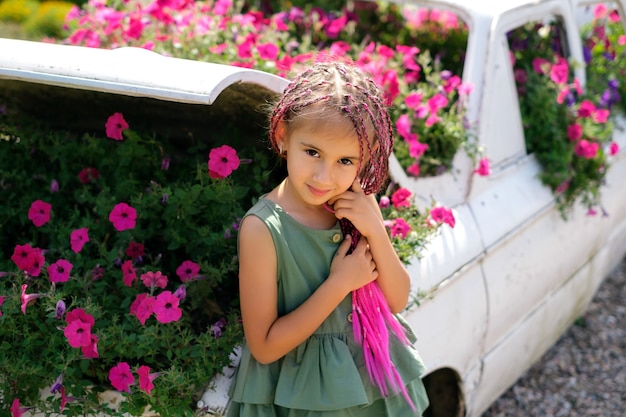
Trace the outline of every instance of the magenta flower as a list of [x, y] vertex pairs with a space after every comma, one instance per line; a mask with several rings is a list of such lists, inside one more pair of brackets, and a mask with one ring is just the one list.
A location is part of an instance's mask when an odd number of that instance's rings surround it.
[[127, 204], [122, 202], [115, 205], [113, 209], [109, 215], [109, 220], [117, 231], [122, 231], [132, 229], [135, 227], [136, 223], [137, 214], [135, 209]]
[[198, 274], [200, 269], [199, 265], [195, 263], [190, 260], [186, 260], [176, 269], [176, 273], [180, 278], [182, 282], [192, 281]]
[[221, 179], [225, 178], [240, 166], [240, 160], [235, 149], [227, 145], [223, 145], [220, 147], [214, 148], [210, 151], [208, 165], [209, 174], [211, 178]]
[[611, 142], [609, 150], [609, 154], [612, 156], [617, 154], [619, 151], [619, 144], [615, 142]]
[[32, 407], [21, 407], [20, 403], [19, 398], [15, 398], [12, 403], [10, 409], [12, 417], [21, 417], [25, 412], [29, 411]]
[[415, 158], [419, 158], [424, 155], [424, 154], [428, 149], [429, 148], [428, 144], [422, 143], [417, 140], [412, 140], [409, 144], [409, 153], [411, 157]]
[[21, 310], [23, 314], [26, 314], [26, 308], [29, 303], [34, 300], [41, 297], [45, 296], [47, 294], [40, 293], [26, 294], [26, 290], [28, 286], [27, 284], [22, 284], [21, 289]]
[[73, 265], [68, 261], [64, 259], [61, 259], [56, 262], [50, 265], [47, 269], [50, 281], [56, 283], [67, 282], [70, 277], [70, 273], [73, 267]]
[[598, 143], [592, 142], [585, 140], [580, 140], [576, 145], [574, 149], [575, 154], [580, 157], [587, 159], [591, 159], [596, 156], [599, 149]]
[[128, 256], [134, 259], [143, 256], [145, 252], [144, 251], [144, 245], [133, 241], [134, 242], [130, 242], [125, 252], [127, 256]]
[[98, 358], [99, 356], [97, 345], [98, 340], [99, 340], [97, 336], [93, 334], [91, 334], [89, 344], [85, 345], [86, 346], [81, 346], [81, 351], [85, 357], [86, 358]]
[[[2, 296], [0, 296], [0, 307], [1, 307], [4, 301], [4, 297]], [[2, 316], [2, 312], [0, 309], [0, 317]]]
[[29, 243], [22, 245], [15, 245], [13, 256], [12, 254], [11, 259], [16, 265], [20, 270], [24, 271], [28, 269], [30, 265], [29, 257], [34, 248], [33, 249]]
[[391, 203], [389, 197], [385, 196], [380, 197], [379, 206], [381, 209], [389, 208]]
[[577, 113], [578, 116], [584, 118], [591, 117], [594, 113], [596, 110], [595, 104], [588, 100], [583, 100], [581, 103]]
[[52, 206], [48, 203], [41, 200], [37, 200], [32, 203], [28, 212], [28, 217], [33, 223], [37, 227], [41, 227], [50, 220], [50, 213]]
[[160, 271], [154, 272], [150, 271], [141, 275], [140, 279], [141, 279], [145, 286], [152, 289], [156, 287], [161, 288], [165, 288], [168, 282], [167, 276], [163, 275]]
[[118, 141], [123, 140], [122, 132], [129, 127], [122, 114], [118, 112], [116, 112], [108, 118], [106, 124], [105, 123], [106, 135], [107, 137]]
[[582, 137], [583, 130], [581, 125], [577, 123], [572, 123], [574, 124], [569, 125], [567, 129], [567, 135], [570, 140], [574, 142], [578, 140]]
[[406, 208], [410, 207], [412, 194], [408, 189], [404, 188], [400, 188], [394, 192], [391, 196], [391, 201], [395, 209]]
[[93, 167], [85, 167], [80, 171], [78, 175], [79, 179], [82, 184], [86, 184], [91, 183], [95, 181], [99, 178], [99, 173], [97, 169]]
[[148, 319], [153, 312], [153, 307], [155, 300], [155, 298], [145, 293], [142, 293], [137, 295], [136, 299], [133, 302], [130, 307], [130, 314], [136, 316], [142, 325], [145, 325], [146, 320]]
[[430, 214], [431, 219], [436, 223], [444, 223], [448, 224], [452, 229], [455, 225], [456, 221], [453, 214], [451, 210], [446, 208], [442, 206], [438, 206], [431, 209]]
[[132, 286], [132, 285], [135, 280], [137, 276], [131, 260], [128, 260], [123, 263], [121, 268], [123, 273], [123, 281], [125, 285], [129, 287]]
[[75, 348], [90, 346], [91, 342], [91, 331], [92, 325], [79, 319], [77, 319], [72, 321], [65, 327], [64, 332], [65, 337], [67, 338], [70, 345]]
[[109, 374], [109, 379], [113, 387], [118, 390], [130, 393], [130, 385], [134, 384], [135, 379], [132, 373], [131, 373], [129, 364], [125, 362], [120, 362], [115, 366], [110, 369]]
[[180, 301], [178, 297], [177, 297], [169, 291], [164, 291], [158, 295], [154, 303], [153, 309], [157, 320], [162, 323], [168, 323], [179, 320], [182, 315], [182, 310], [178, 306]]
[[186, 297], [186, 289], [185, 285], [180, 285], [174, 293], [174, 297], [175, 296], [181, 301], [183, 301]]
[[266, 43], [264, 44], [258, 44], [256, 47], [260, 58], [264, 60], [271, 61], [275, 61], [277, 57], [280, 50], [275, 44], [271, 43]]
[[73, 252], [78, 253], [82, 250], [85, 244], [89, 241], [88, 230], [87, 228], [81, 228], [72, 231], [70, 235], [70, 242], [71, 248]]
[[413, 163], [413, 164], [409, 166], [406, 170], [407, 173], [414, 177], [418, 177], [420, 172], [420, 168], [418, 163], [416, 162]]
[[150, 373], [150, 367], [145, 365], [141, 365], [137, 370], [137, 374], [139, 375], [139, 385], [140, 389], [144, 391], [149, 395], [151, 394], [151, 391], [154, 387], [153, 380], [161, 374], [159, 373]]
[[392, 238], [400, 236], [402, 239], [406, 238], [409, 233], [411, 229], [410, 225], [406, 222], [404, 218], [397, 218], [393, 220], [390, 229], [390, 233]]
[[472, 172], [476, 173], [481, 176], [488, 176], [491, 174], [489, 161], [488, 158], [482, 158], [479, 162], [479, 166]]

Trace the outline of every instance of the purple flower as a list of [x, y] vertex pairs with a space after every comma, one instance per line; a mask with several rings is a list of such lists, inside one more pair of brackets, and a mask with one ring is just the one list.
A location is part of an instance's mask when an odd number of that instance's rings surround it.
[[57, 180], [55, 179], [53, 179], [50, 184], [50, 191], [51, 193], [55, 193], [59, 191], [59, 184]]
[[65, 313], [66, 309], [66, 305], [63, 300], [59, 300], [56, 305], [55, 314], [55, 319], [61, 319]]
[[63, 373], [61, 373], [55, 380], [50, 389], [51, 394], [52, 393], [55, 393], [60, 392], [60, 391], [63, 387], [62, 381], [63, 379]]
[[220, 320], [215, 323], [211, 326], [211, 329], [215, 338], [216, 339], [222, 336], [222, 330], [223, 329], [226, 323], [226, 319], [222, 318]]
[[182, 301], [186, 298], [186, 289], [185, 285], [180, 285], [176, 291], [174, 292], [174, 296], [178, 298], [181, 302]]
[[169, 169], [171, 158], [167, 157], [164, 157], [161, 162], [161, 170], [166, 171]]

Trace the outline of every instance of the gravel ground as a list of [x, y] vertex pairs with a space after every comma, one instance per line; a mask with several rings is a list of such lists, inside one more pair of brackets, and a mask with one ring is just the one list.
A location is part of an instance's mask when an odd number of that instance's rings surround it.
[[531, 368], [482, 415], [482, 417], [584, 417], [592, 416], [611, 417], [626, 417], [626, 260], [611, 273], [602, 284], [585, 314], [573, 324], [551, 349]]

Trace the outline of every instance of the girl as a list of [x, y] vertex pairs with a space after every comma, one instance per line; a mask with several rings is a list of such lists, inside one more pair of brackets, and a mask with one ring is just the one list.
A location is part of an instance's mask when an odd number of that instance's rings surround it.
[[274, 107], [270, 121], [270, 141], [273, 148], [287, 163], [287, 177], [253, 206], [243, 219], [239, 234], [239, 271], [241, 310], [246, 343], [231, 391], [230, 417], [261, 417], [420, 416], [429, 403], [420, 377], [424, 367], [412, 344], [392, 335], [386, 340], [376, 340], [387, 356], [399, 383], [387, 385], [372, 383], [371, 368], [361, 343], [354, 338], [352, 293], [375, 281], [392, 313], [400, 313], [407, 303], [410, 283], [408, 274], [389, 240], [375, 196], [387, 179], [387, 163], [392, 147], [392, 127], [378, 87], [355, 66], [337, 62], [319, 62], [293, 79]]

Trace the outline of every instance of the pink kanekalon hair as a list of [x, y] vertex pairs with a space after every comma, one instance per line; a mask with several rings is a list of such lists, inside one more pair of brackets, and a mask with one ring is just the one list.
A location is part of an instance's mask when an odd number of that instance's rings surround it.
[[[281, 154], [276, 138], [277, 126], [282, 122], [289, 128], [290, 124], [306, 118], [314, 118], [313, 123], [323, 120], [338, 120], [337, 115], [341, 116], [340, 120], [348, 120], [353, 126], [359, 141], [361, 162], [366, 150], [371, 157], [367, 166], [359, 166], [361, 186], [365, 194], [378, 193], [388, 179], [388, 161], [393, 145], [393, 134], [392, 125], [379, 88], [376, 83], [353, 64], [343, 61], [317, 63], [294, 78], [288, 86], [274, 107], [270, 120], [269, 134], [271, 145], [277, 153]], [[384, 396], [394, 395], [401, 392], [414, 410], [414, 405], [399, 374], [392, 361], [390, 353], [390, 336], [393, 335], [406, 345], [411, 345], [403, 327], [392, 313], [378, 284], [374, 281], [352, 292], [352, 321], [355, 340], [362, 346], [368, 373], [372, 383], [378, 387]], [[339, 219], [344, 235], [350, 234], [352, 238], [352, 251], [362, 235], [348, 219]]]

